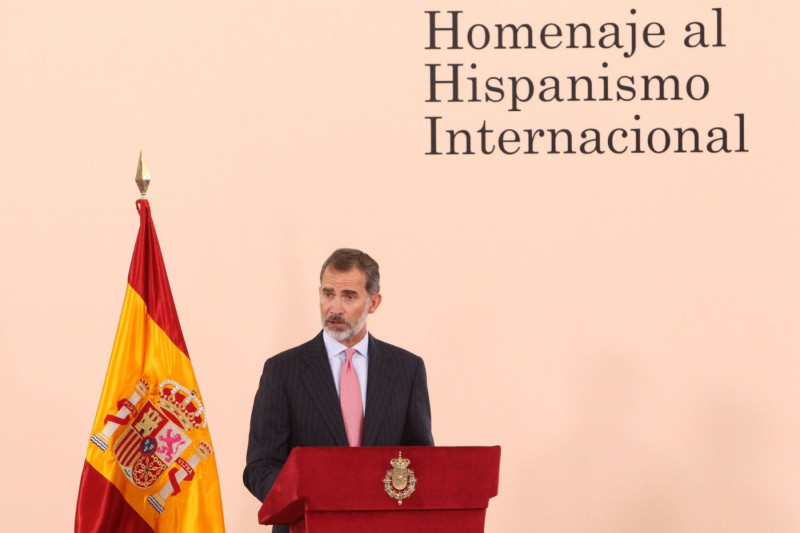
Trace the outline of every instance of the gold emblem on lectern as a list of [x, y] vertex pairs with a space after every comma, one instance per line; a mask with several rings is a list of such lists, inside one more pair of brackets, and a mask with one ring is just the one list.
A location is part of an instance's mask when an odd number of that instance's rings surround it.
[[404, 499], [408, 498], [415, 490], [416, 480], [413, 470], [409, 469], [410, 460], [402, 457], [402, 452], [399, 452], [398, 458], [392, 459], [390, 463], [394, 469], [387, 471], [383, 481], [385, 491], [389, 497], [397, 500], [398, 505], [402, 505]]

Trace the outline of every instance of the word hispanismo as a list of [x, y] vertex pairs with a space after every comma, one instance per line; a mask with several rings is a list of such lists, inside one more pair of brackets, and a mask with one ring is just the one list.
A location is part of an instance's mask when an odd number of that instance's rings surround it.
[[[707, 97], [710, 90], [710, 81], [701, 74], [694, 74], [681, 81], [676, 75], [658, 75], [652, 74], [637, 76], [627, 74], [615, 77], [603, 76], [545, 76], [540, 79], [523, 76], [490, 76], [483, 78], [463, 74], [463, 64], [451, 63], [446, 66], [439, 64], [426, 64], [430, 71], [430, 92], [426, 102], [471, 103], [481, 102], [492, 103], [503, 102], [506, 98], [510, 101], [508, 111], [521, 111], [521, 105], [534, 99], [544, 103], [553, 102], [633, 101], [669, 100], [676, 101], [686, 99], [698, 101]], [[473, 71], [477, 69], [477, 64], [473, 63], [468, 67]], [[607, 68], [609, 63], [603, 62], [602, 67]]]

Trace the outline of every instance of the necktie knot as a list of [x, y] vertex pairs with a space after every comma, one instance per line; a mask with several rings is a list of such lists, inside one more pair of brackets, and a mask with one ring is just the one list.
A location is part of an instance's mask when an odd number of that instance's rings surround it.
[[345, 357], [346, 362], [351, 362], [353, 355], [358, 351], [354, 348], [346, 348], [345, 351]]

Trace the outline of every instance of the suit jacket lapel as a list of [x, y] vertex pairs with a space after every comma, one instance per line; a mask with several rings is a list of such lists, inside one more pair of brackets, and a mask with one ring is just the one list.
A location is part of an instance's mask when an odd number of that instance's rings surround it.
[[362, 440], [364, 446], [374, 445], [383, 416], [387, 401], [390, 395], [390, 383], [393, 377], [389, 371], [391, 367], [389, 363], [390, 354], [380, 350], [372, 335], [369, 336], [368, 359], [367, 393], [364, 429]]
[[310, 349], [303, 354], [306, 365], [301, 377], [308, 393], [334, 439], [335, 445], [340, 446], [347, 446], [348, 442], [343, 420], [340, 403], [337, 394], [321, 332], [310, 345]]

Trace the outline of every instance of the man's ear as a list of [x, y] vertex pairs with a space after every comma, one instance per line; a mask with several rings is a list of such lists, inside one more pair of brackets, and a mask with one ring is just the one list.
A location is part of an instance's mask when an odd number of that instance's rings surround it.
[[370, 314], [375, 312], [375, 311], [379, 306], [382, 300], [382, 297], [380, 293], [377, 294], [370, 297], [371, 299], [370, 306], [368, 311]]

